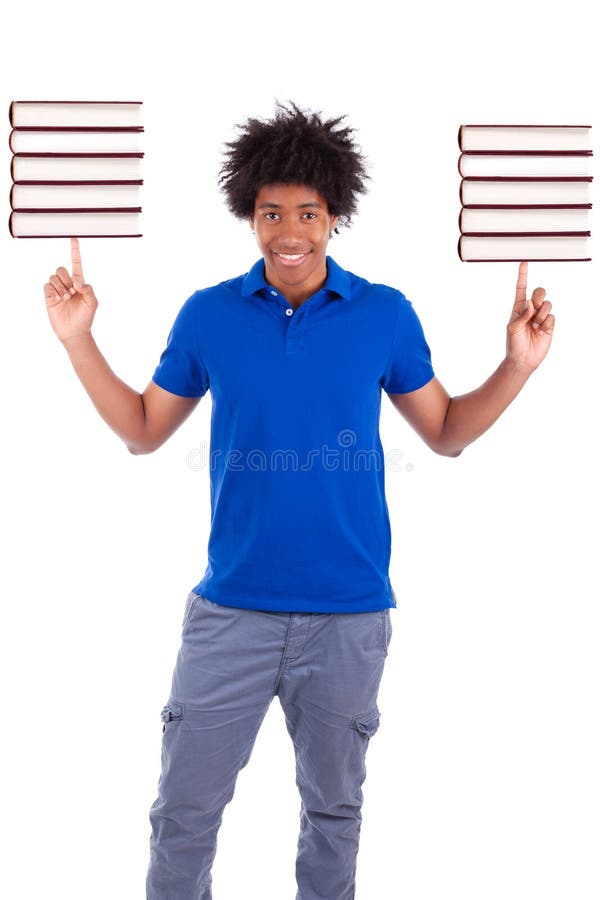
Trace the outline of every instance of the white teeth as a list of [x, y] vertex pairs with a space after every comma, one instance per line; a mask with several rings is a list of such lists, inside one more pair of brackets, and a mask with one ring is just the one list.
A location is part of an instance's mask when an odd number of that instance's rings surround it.
[[295, 260], [300, 258], [306, 254], [299, 253], [301, 254], [287, 254], [279, 253], [278, 255], [283, 258], [291, 260]]

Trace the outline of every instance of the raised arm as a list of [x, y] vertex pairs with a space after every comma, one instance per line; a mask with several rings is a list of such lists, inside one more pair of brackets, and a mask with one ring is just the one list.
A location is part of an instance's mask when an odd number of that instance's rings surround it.
[[519, 269], [515, 299], [507, 329], [506, 356], [489, 378], [475, 391], [451, 398], [436, 377], [419, 390], [408, 393], [389, 395], [391, 401], [432, 450], [440, 454], [453, 457], [458, 456], [466, 446], [483, 434], [499, 417], [517, 395], [529, 377], [546, 356], [551, 342], [555, 321], [543, 288], [536, 288], [530, 300], [526, 298], [527, 278], [527, 262], [521, 262]]
[[168, 439], [188, 416], [199, 402], [199, 398], [186, 398], [166, 391], [151, 381], [142, 394], [127, 385], [113, 372], [97, 346], [91, 332], [91, 328], [98, 303], [91, 285], [84, 282], [78, 238], [71, 238], [72, 274], [60, 266], [43, 287], [50, 322], [57, 336], [67, 351], [75, 371], [99, 413], [112, 430], [123, 440], [131, 453], [139, 454], [152, 452]]

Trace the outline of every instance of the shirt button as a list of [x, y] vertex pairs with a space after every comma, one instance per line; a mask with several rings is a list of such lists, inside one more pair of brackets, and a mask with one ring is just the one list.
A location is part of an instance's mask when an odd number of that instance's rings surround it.
[[293, 315], [293, 310], [294, 309], [288, 308], [285, 312], [287, 316], [289, 316]]
[[272, 292], [270, 292], [272, 296], [277, 296], [277, 291], [273, 290], [270, 291]]

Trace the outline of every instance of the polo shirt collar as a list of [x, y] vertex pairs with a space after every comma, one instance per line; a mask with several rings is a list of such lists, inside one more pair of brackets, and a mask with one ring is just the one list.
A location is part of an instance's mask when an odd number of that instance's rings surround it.
[[[350, 279], [349, 274], [334, 261], [331, 257], [327, 255], [327, 277], [322, 289], [330, 292], [345, 301], [349, 301], [351, 296]], [[256, 293], [260, 293], [269, 288], [264, 276], [264, 261], [262, 258], [257, 261], [243, 278], [242, 283], [242, 296], [250, 296]]]

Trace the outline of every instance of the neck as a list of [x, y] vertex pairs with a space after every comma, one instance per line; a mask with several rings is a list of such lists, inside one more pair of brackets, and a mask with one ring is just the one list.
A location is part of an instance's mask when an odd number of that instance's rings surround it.
[[314, 294], [318, 292], [323, 286], [327, 278], [327, 267], [325, 262], [320, 270], [312, 273], [307, 279], [299, 283], [289, 283], [277, 277], [270, 269], [265, 261], [265, 280], [279, 291], [294, 308], [298, 307]]

